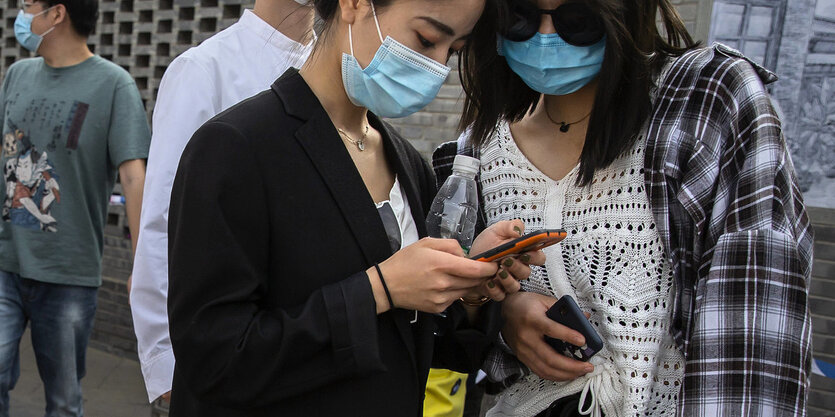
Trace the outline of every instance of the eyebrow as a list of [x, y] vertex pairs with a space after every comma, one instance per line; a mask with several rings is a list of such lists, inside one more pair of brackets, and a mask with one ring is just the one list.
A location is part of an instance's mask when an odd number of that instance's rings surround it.
[[437, 29], [443, 33], [451, 37], [455, 37], [455, 32], [452, 28], [445, 24], [431, 17], [425, 16], [421, 16], [417, 18], [423, 20], [433, 25]]

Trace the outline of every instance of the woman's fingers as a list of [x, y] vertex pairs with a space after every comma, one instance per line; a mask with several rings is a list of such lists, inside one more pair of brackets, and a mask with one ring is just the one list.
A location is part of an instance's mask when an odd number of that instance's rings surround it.
[[524, 231], [524, 223], [520, 220], [513, 220], [509, 221], [500, 221], [490, 226], [477, 236], [474, 241], [470, 253], [475, 254], [484, 252], [516, 238], [520, 237]]
[[523, 262], [521, 258], [526, 255], [521, 255], [518, 257], [509, 257], [500, 261], [500, 269], [499, 273], [500, 275], [502, 270], [505, 271], [506, 275], [516, 281], [520, 281], [528, 279], [531, 273], [530, 266]]
[[505, 295], [508, 294], [512, 294], [518, 292], [521, 288], [515, 274], [511, 273], [508, 269], [502, 266], [497, 274], [497, 278], [493, 279], [496, 281], [497, 285], [501, 287]]
[[424, 238], [415, 244], [424, 246], [438, 251], [445, 252], [449, 254], [461, 257], [465, 255], [463, 250], [460, 245], [456, 240], [452, 239]]
[[562, 381], [571, 380], [593, 371], [593, 365], [588, 363], [575, 360], [558, 353], [543, 341], [532, 346], [530, 353], [527, 359], [532, 364], [531, 368], [536, 374], [545, 379], [556, 381]]
[[519, 237], [523, 235], [525, 230], [525, 226], [523, 222], [519, 219], [512, 219], [514, 220], [503, 221], [497, 222], [494, 226], [494, 230], [497, 236], [507, 239], [514, 239]]
[[517, 293], [507, 298], [503, 305], [503, 315], [505, 322], [502, 332], [506, 340], [521, 361], [540, 377], [551, 380], [560, 381], [570, 380], [594, 370], [592, 365], [569, 358], [556, 351], [544, 341], [546, 335], [581, 346], [583, 341], [582, 335], [549, 319], [545, 314], [548, 308], [555, 302], [554, 298], [532, 293]]
[[[567, 357], [556, 351], [545, 342], [543, 334], [548, 334], [552, 337], [574, 344], [578, 343], [583, 339], [580, 334], [564, 326], [558, 324], [546, 318], [549, 323], [541, 322], [540, 330], [526, 333], [522, 339], [527, 355], [522, 362], [529, 361], [539, 369], [534, 372], [543, 378], [556, 381], [563, 381], [573, 379], [593, 371], [593, 365]], [[547, 328], [547, 332], [541, 330]]]
[[493, 278], [485, 284], [486, 292], [488, 297], [495, 301], [503, 301], [506, 296], [505, 291], [501, 284], [500, 280], [497, 278]]
[[536, 265], [540, 266], [544, 265], [546, 260], [546, 256], [543, 250], [538, 250], [534, 251], [531, 251], [521, 254], [516, 258], [522, 263], [528, 265]]
[[570, 328], [551, 320], [546, 316], [544, 320], [540, 321], [538, 324], [539, 331], [544, 335], [567, 342], [576, 346], [583, 346], [585, 343], [585, 339], [582, 334]]

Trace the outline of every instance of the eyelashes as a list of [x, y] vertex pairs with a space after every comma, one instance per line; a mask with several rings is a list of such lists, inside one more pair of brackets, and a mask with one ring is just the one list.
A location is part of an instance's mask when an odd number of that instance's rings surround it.
[[419, 33], [417, 33], [417, 37], [421, 45], [425, 48], [431, 48], [435, 46], [435, 44], [425, 38]]

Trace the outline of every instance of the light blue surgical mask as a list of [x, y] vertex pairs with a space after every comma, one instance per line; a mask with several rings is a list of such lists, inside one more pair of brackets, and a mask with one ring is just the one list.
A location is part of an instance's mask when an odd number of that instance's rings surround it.
[[52, 8], [48, 8], [36, 14], [25, 13], [21, 8], [14, 22], [14, 33], [17, 40], [25, 49], [36, 53], [43, 39], [43, 37], [55, 29], [55, 25], [42, 34], [38, 35], [33, 33], [31, 29], [31, 25], [34, 18], [49, 11]]
[[520, 42], [513, 42], [506, 39], [501, 39], [500, 51], [513, 71], [532, 89], [543, 94], [552, 95], [565, 95], [573, 93], [591, 82], [600, 72], [604, 57], [606, 37], [591, 46], [575, 46], [567, 43], [557, 34], [545, 34], [537, 33], [531, 39]]
[[348, 25], [349, 35], [350, 55], [342, 53], [342, 77], [345, 90], [352, 103], [366, 108], [378, 116], [390, 118], [404, 117], [420, 110], [431, 102], [436, 96], [450, 71], [449, 67], [433, 60], [405, 46], [388, 36], [383, 40], [373, 3], [372, 8], [379, 38], [382, 43], [368, 66], [363, 70], [354, 56], [351, 24]]

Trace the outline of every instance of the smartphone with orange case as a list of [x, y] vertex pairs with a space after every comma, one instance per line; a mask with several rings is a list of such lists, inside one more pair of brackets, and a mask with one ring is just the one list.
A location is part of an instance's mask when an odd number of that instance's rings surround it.
[[566, 231], [562, 229], [542, 229], [524, 235], [518, 238], [471, 257], [469, 258], [478, 261], [489, 262], [509, 256], [526, 252], [539, 250], [557, 243], [563, 240], [567, 235]]

